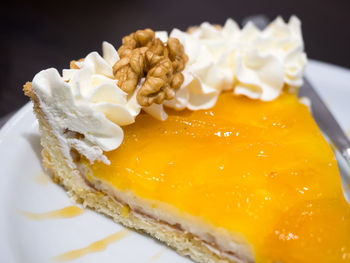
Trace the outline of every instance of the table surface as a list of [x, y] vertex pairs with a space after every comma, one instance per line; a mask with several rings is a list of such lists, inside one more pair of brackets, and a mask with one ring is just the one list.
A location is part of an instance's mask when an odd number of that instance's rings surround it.
[[207, 20], [212, 23], [223, 24], [228, 17], [234, 18], [238, 23], [248, 16], [258, 14], [266, 14], [271, 20], [280, 14], [285, 20], [295, 13], [302, 21], [306, 52], [310, 58], [328, 62], [350, 68], [350, 53], [347, 49], [350, 45], [350, 32], [347, 28], [350, 24], [350, 0], [321, 0], [317, 1], [305, 0], [247, 0], [243, 1], [229, 0], [221, 0], [191, 1], [185, 0], [163, 1], [159, 0], [137, 1], [105, 1], [101, 0], [92, 4], [88, 1], [64, 1], [28, 3], [29, 1], [12, 1], [0, 7], [0, 30], [2, 37], [0, 43], [0, 118], [22, 106], [28, 99], [23, 95], [22, 86], [26, 81], [31, 81], [36, 72], [49, 67], [54, 67], [60, 70], [69, 66], [69, 61], [83, 57], [92, 51], [100, 51], [102, 40], [108, 41], [116, 46], [120, 46], [122, 36], [141, 28], [149, 27], [156, 30], [170, 30], [175, 27], [185, 30], [189, 25], [195, 25]]

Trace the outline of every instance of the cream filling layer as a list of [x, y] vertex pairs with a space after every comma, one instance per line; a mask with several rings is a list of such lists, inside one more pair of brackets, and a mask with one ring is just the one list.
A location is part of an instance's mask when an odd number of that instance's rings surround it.
[[[86, 179], [92, 184], [94, 188], [104, 193], [106, 193], [116, 201], [129, 206], [132, 211], [138, 211], [142, 214], [146, 215], [158, 221], [164, 222], [176, 228], [180, 227], [181, 230], [189, 233], [200, 238], [208, 247], [209, 245], [214, 253], [225, 253], [225, 257], [230, 257], [238, 262], [254, 262], [254, 258], [252, 249], [244, 238], [237, 233], [230, 233], [226, 230], [212, 225], [199, 218], [177, 210], [175, 207], [156, 200], [150, 200], [141, 198], [131, 191], [132, 190], [125, 191], [118, 189], [107, 182], [93, 176], [88, 167], [84, 165], [80, 164], [79, 170]], [[215, 246], [211, 246], [210, 244], [215, 244], [219, 250], [215, 252]]]

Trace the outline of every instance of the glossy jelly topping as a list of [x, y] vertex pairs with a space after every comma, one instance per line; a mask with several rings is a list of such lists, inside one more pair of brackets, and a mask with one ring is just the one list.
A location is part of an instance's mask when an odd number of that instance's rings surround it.
[[313, 262], [350, 262], [350, 208], [343, 195], [340, 178], [335, 158], [330, 147], [323, 137], [306, 106], [300, 103], [295, 95], [284, 94], [274, 101], [266, 102], [235, 96], [231, 92], [221, 94], [217, 104], [211, 110], [189, 111], [168, 111], [169, 117], [165, 122], [159, 121], [146, 114], [140, 114], [134, 124], [124, 127], [125, 137], [119, 149], [106, 153], [111, 165], [96, 162], [92, 167], [95, 176], [112, 184], [120, 190], [131, 190], [141, 198], [163, 202], [171, 205], [180, 211], [200, 218], [210, 224], [244, 236], [252, 246], [257, 262], [282, 262], [286, 263]]

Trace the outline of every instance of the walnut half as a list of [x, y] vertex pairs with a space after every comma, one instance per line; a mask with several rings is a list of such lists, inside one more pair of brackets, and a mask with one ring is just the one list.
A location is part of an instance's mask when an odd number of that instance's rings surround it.
[[155, 37], [155, 33], [150, 29], [144, 30], [139, 30], [123, 38], [123, 44], [118, 50], [120, 60], [113, 66], [114, 74], [118, 82], [119, 87], [124, 91], [128, 93], [134, 92], [141, 78], [145, 77], [145, 81], [137, 93], [136, 97], [138, 102], [141, 106], [149, 106], [154, 103], [161, 104], [164, 100], [168, 100], [173, 98], [175, 94], [175, 90], [181, 86], [184, 80], [184, 75], [180, 72], [184, 69], [188, 59], [183, 46], [177, 38], [169, 38], [166, 44], [159, 39]]

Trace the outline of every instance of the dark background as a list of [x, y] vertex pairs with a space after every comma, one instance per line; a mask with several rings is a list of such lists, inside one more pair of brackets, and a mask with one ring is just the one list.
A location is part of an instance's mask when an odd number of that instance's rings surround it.
[[295, 14], [302, 20], [305, 45], [308, 57], [350, 68], [350, 0], [256, 0], [222, 1], [218, 0], [196, 1], [185, 0], [161, 1], [152, 0], [144, 1], [108, 1], [97, 0], [93, 1], [45, 1], [47, 2], [13, 1], [0, 5], [1, 58], [0, 65], [0, 117], [20, 107], [28, 100], [22, 93], [22, 85], [27, 81], [31, 81], [36, 72], [49, 67], [55, 67], [60, 71], [64, 68], [68, 68], [70, 60], [84, 57], [91, 51], [101, 51], [101, 44], [104, 39], [118, 47], [121, 43], [121, 37], [142, 28], [149, 27], [155, 30], [170, 30], [175, 27], [184, 30], [190, 25], [197, 25], [204, 21], [220, 24], [224, 23], [227, 17], [231, 17], [240, 23], [246, 16], [258, 14], [266, 14], [270, 19], [274, 19], [277, 15], [281, 15], [284, 19], [289, 19], [290, 15]]

